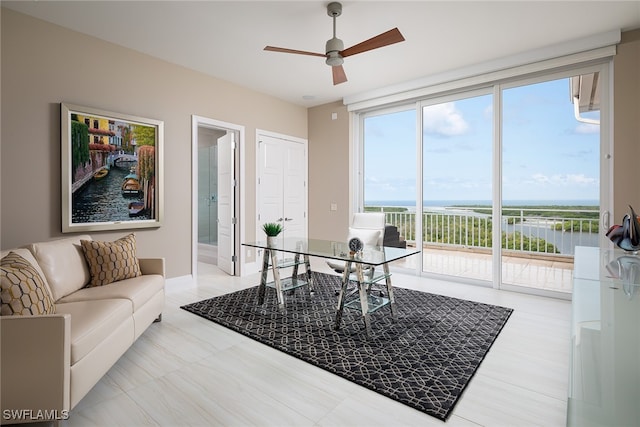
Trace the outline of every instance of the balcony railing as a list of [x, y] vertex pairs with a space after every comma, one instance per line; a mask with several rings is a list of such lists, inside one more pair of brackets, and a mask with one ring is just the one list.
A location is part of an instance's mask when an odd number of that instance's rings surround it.
[[[575, 246], [598, 246], [599, 219], [597, 210], [533, 208], [505, 208], [502, 214], [502, 248], [509, 251], [562, 257], [573, 256]], [[443, 247], [462, 248], [485, 250], [492, 248], [492, 218], [490, 208], [466, 207], [447, 207], [431, 210], [425, 209], [422, 214], [423, 234], [423, 244]], [[375, 210], [385, 212], [387, 222], [397, 227], [402, 237], [410, 244], [415, 245], [416, 216], [415, 212], [405, 211], [389, 206], [387, 207], [367, 207], [367, 211]]]

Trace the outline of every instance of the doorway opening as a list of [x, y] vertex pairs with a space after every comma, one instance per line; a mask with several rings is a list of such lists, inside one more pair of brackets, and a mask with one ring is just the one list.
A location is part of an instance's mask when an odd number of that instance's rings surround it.
[[226, 135], [228, 131], [221, 129], [198, 126], [198, 190], [198, 261], [214, 265], [218, 265], [218, 199], [219, 195], [218, 188], [218, 139]]
[[241, 164], [240, 147], [244, 137], [244, 127], [193, 115], [192, 122], [192, 213], [192, 274], [196, 276], [199, 262], [216, 267], [230, 275], [240, 275], [239, 243], [241, 239], [241, 231], [239, 226], [241, 213], [237, 201], [241, 199], [238, 173]]

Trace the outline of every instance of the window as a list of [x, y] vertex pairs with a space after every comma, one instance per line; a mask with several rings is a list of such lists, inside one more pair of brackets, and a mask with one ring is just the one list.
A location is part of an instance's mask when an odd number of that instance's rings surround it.
[[599, 246], [600, 165], [599, 86], [589, 85], [589, 96], [598, 94], [596, 103], [589, 101], [582, 114], [589, 117], [590, 123], [586, 123], [583, 116], [577, 116], [575, 108], [581, 101], [572, 97], [572, 81], [580, 80], [581, 75], [511, 86], [502, 90], [502, 210], [501, 221], [503, 238], [502, 249], [502, 285], [534, 288], [570, 293], [572, 289], [573, 256], [575, 246]]
[[422, 106], [423, 184], [422, 218], [423, 230], [422, 246], [424, 253], [423, 271], [427, 272], [487, 281], [492, 281], [492, 197], [493, 95], [485, 93]]
[[[382, 211], [386, 213], [386, 222], [394, 228], [387, 232], [398, 236], [390, 242], [398, 245], [415, 244], [415, 228], [417, 164], [416, 159], [416, 113], [415, 109], [399, 111], [392, 111], [365, 117], [363, 121], [364, 137], [364, 156], [363, 163], [364, 175], [363, 190], [365, 211]], [[415, 256], [397, 262], [393, 265], [416, 269]]]
[[495, 287], [559, 296], [571, 294], [574, 246], [598, 246], [603, 234], [598, 219], [608, 207], [601, 197], [608, 189], [609, 164], [601, 154], [608, 143], [605, 139], [608, 114], [600, 114], [608, 105], [608, 62], [556, 71], [492, 82], [483, 88], [462, 88], [456, 93], [435, 94], [419, 101], [411, 100], [403, 107], [361, 113], [357, 134], [361, 134], [359, 195], [365, 210], [385, 211], [387, 222], [397, 227], [402, 242], [422, 248], [422, 258], [410, 257], [402, 266], [424, 273], [461, 278], [466, 281], [490, 283]]

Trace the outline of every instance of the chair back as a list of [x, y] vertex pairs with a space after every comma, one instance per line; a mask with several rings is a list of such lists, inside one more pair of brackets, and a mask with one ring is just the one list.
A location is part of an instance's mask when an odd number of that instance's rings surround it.
[[377, 246], [383, 246], [385, 227], [386, 223], [385, 214], [382, 212], [362, 212], [360, 213], [355, 213], [350, 228], [350, 235], [354, 235], [358, 234], [358, 231], [379, 231], [379, 234], [377, 242]]

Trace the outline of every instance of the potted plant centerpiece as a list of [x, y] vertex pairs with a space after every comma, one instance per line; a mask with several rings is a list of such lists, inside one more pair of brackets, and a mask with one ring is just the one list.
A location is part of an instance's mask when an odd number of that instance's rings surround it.
[[267, 245], [272, 247], [275, 243], [275, 238], [282, 232], [283, 228], [281, 224], [277, 223], [264, 223], [263, 226], [263, 230], [267, 237]]

